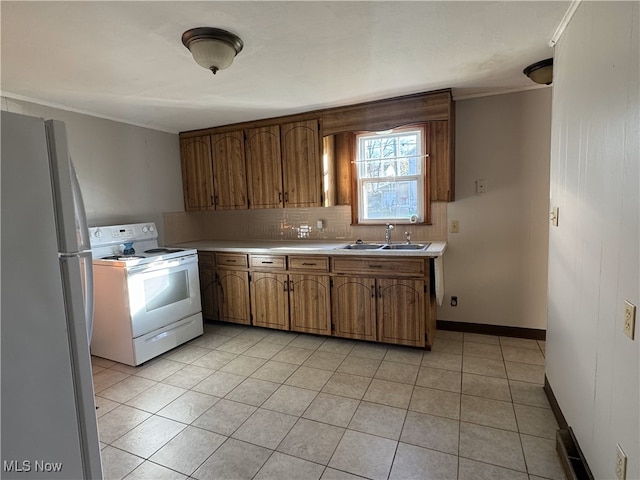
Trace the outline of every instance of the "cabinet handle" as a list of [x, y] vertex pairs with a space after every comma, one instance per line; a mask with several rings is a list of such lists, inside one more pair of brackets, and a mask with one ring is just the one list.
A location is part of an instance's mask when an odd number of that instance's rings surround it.
[[314, 266], [318, 264], [314, 263], [303, 262], [302, 265], [305, 266]]
[[275, 262], [271, 261], [261, 261], [262, 264], [272, 264]]
[[278, 198], [279, 200], [277, 201], [282, 202], [282, 192], [278, 192]]
[[285, 203], [288, 203], [289, 199], [288, 201], [288, 192], [285, 192], [284, 196], [285, 200]]
[[371, 297], [374, 298], [375, 298], [375, 285], [372, 285], [371, 288]]
[[215, 196], [211, 195], [211, 205], [215, 205], [214, 197]]
[[292, 293], [294, 290], [294, 285], [293, 281], [289, 281], [289, 289]]
[[381, 287], [382, 286], [378, 285], [378, 298], [382, 298], [382, 294]]
[[224, 261], [227, 263], [235, 263], [238, 261], [234, 259], [228, 259]]
[[283, 284], [283, 291], [286, 292], [288, 291], [288, 281], [284, 281]]

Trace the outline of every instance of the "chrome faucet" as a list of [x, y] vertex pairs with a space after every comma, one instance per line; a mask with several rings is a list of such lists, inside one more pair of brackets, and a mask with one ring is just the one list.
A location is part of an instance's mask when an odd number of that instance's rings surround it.
[[405, 233], [406, 243], [409, 244], [411, 243], [411, 236], [410, 232], [406, 231]]
[[394, 228], [394, 226], [390, 224], [386, 224], [385, 235], [385, 243], [388, 245], [392, 244], [391, 243], [391, 230], [395, 229]]

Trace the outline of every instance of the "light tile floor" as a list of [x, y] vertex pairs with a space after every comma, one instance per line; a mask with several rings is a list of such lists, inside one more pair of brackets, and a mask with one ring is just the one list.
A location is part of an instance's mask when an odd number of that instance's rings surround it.
[[98, 421], [105, 479], [195, 479], [202, 480], [251, 479], [381, 479], [528, 480], [565, 478], [554, 449], [557, 425], [542, 388], [544, 380], [544, 341], [439, 331], [433, 350], [429, 351], [220, 323], [205, 325], [205, 335], [137, 368], [94, 357], [93, 362]]

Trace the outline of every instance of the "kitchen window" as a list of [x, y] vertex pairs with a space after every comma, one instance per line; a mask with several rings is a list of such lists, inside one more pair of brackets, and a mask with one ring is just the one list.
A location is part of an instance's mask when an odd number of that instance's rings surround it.
[[369, 132], [356, 135], [356, 150], [355, 173], [357, 190], [354, 201], [357, 205], [357, 224], [408, 223], [421, 223], [428, 222], [428, 180], [427, 175], [428, 165], [425, 145], [427, 134], [425, 126], [421, 125], [394, 129], [382, 132]]

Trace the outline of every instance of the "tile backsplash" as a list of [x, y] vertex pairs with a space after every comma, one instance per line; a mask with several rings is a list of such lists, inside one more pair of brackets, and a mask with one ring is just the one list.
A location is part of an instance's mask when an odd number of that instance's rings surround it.
[[[283, 209], [226, 210], [206, 212], [174, 212], [164, 213], [165, 243], [170, 244], [196, 240], [215, 239], [226, 240], [243, 239], [288, 240], [339, 240], [352, 241], [358, 239], [380, 241], [384, 240], [384, 226], [351, 226], [351, 214], [349, 206], [330, 207]], [[446, 241], [447, 207], [446, 202], [433, 202], [432, 207], [432, 225], [398, 225], [392, 234], [393, 241], [404, 241], [404, 232], [409, 231], [413, 241]], [[317, 228], [317, 221], [322, 221], [324, 228]]]

